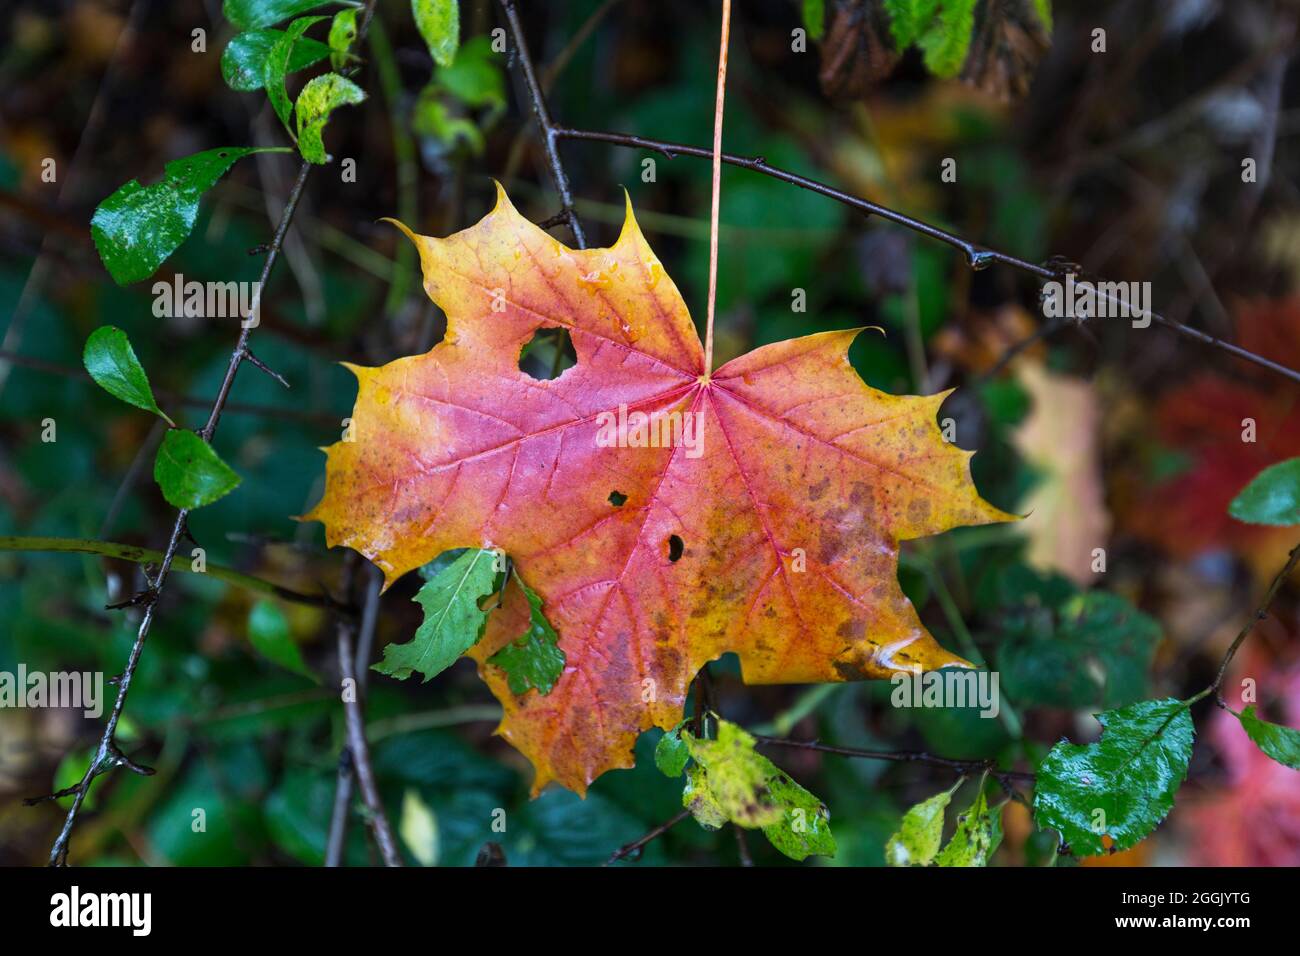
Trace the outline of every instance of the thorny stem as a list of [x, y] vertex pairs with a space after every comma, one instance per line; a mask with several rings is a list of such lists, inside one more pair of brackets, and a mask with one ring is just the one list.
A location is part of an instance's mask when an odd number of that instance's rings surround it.
[[729, 40], [731, 0], [723, 0], [720, 44], [718, 60], [714, 120], [714, 134], [712, 156], [712, 182], [710, 224], [710, 249], [704, 368], [706, 379], [712, 372], [718, 260], [718, 230], [720, 203], [721, 148]]
[[[118, 681], [118, 693], [94, 754], [81, 780], [74, 788], [73, 799], [62, 827], [51, 849], [49, 860], [51, 866], [66, 866], [70, 837], [94, 778], [121, 765], [141, 774], [152, 774], [152, 770], [133, 763], [117, 748], [115, 735], [131, 683], [153, 621], [161, 592], [187, 528], [188, 509], [179, 509], [159, 569], [142, 596], [145, 609], [125, 667]], [[259, 314], [261, 294], [278, 259], [312, 166], [303, 160], [268, 249], [252, 306], [244, 322], [207, 422], [198, 435], [206, 442], [210, 442], [226, 404], [240, 365], [250, 357], [248, 342], [253, 325], [248, 320]], [[372, 17], [377, 0], [367, 1], [359, 28], [359, 37], [364, 35]]]

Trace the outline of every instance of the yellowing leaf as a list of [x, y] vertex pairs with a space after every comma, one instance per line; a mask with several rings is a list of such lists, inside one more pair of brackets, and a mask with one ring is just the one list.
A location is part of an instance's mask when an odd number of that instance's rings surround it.
[[[936, 644], [896, 581], [899, 541], [1011, 517], [980, 499], [969, 476], [969, 453], [943, 441], [934, 416], [945, 396], [899, 397], [872, 390], [851, 368], [846, 354], [856, 330], [823, 333], [760, 348], [711, 372], [682, 297], [644, 239], [630, 209], [617, 244], [607, 249], [571, 250], [519, 215], [501, 190], [495, 209], [478, 224], [445, 240], [408, 234], [420, 251], [427, 292], [449, 317], [445, 339], [429, 352], [374, 368], [350, 367], [360, 382], [351, 439], [328, 448], [326, 494], [308, 518], [325, 522], [328, 543], [353, 547], [382, 568], [389, 582], [457, 546], [502, 548], [541, 598], [566, 661], [551, 693], [515, 695], [488, 659], [529, 627], [529, 602], [512, 582], [471, 654], [505, 711], [499, 732], [533, 761], [535, 791], [553, 779], [580, 793], [605, 770], [633, 765], [632, 743], [644, 728], [677, 726], [690, 680], [704, 663], [733, 650], [749, 683], [845, 681], [966, 663]], [[567, 329], [578, 363], [554, 380], [535, 380], [518, 368], [519, 352], [539, 329]]]

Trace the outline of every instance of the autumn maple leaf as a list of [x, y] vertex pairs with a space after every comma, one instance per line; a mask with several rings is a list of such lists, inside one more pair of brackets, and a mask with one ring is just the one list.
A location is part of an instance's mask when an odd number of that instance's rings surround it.
[[[539, 594], [565, 656], [565, 669], [551, 692], [514, 695], [490, 656], [521, 633], [529, 617], [523, 593], [513, 588], [471, 654], [506, 711], [498, 732], [529, 757], [536, 770], [534, 793], [552, 779], [580, 793], [603, 771], [633, 765], [632, 745], [639, 731], [678, 724], [690, 680], [702, 665], [732, 650], [748, 683], [844, 681], [966, 663], [937, 645], [896, 581], [899, 541], [1012, 517], [981, 500], [969, 476], [969, 453], [943, 441], [934, 416], [945, 395], [900, 398], [873, 390], [851, 369], [846, 352], [858, 330], [823, 333], [763, 347], [710, 373], [686, 306], [637, 226], [630, 204], [618, 242], [610, 249], [571, 250], [519, 215], [498, 186], [497, 205], [481, 222], [444, 240], [415, 235], [429, 296], [448, 314], [446, 339], [427, 353], [374, 368], [350, 367], [360, 382], [350, 438], [328, 448], [326, 495], [307, 517], [325, 523], [328, 543], [355, 548], [384, 571], [388, 583], [448, 549], [497, 547], [510, 555], [522, 579]], [[520, 350], [539, 328], [567, 328], [578, 362], [555, 380], [536, 380], [519, 369]], [[677, 424], [667, 443], [634, 432], [638, 413]], [[626, 442], [605, 441], [612, 419], [633, 424]]]

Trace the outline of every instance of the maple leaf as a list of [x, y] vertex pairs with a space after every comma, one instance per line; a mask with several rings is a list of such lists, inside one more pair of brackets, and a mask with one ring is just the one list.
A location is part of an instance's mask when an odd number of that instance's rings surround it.
[[[520, 578], [540, 596], [565, 658], [563, 671], [550, 693], [512, 693], [505, 673], [488, 660], [530, 627], [530, 603], [513, 579], [471, 655], [505, 711], [498, 732], [529, 757], [535, 767], [534, 794], [552, 779], [580, 793], [605, 770], [633, 765], [632, 744], [641, 730], [678, 724], [690, 680], [706, 662], [735, 651], [747, 683], [805, 683], [884, 677], [901, 670], [966, 664], [933, 641], [896, 578], [899, 541], [1012, 517], [981, 500], [969, 476], [969, 453], [943, 441], [934, 416], [945, 395], [900, 398], [870, 389], [851, 368], [846, 351], [859, 330], [823, 333], [763, 347], [708, 374], [698, 335], [678, 290], [648, 246], [629, 207], [614, 247], [573, 251], [519, 215], [498, 185], [497, 206], [479, 223], [444, 240], [406, 233], [419, 248], [427, 293], [447, 314], [447, 333], [430, 352], [375, 368], [348, 366], [360, 380], [350, 439], [329, 447], [325, 497], [305, 518], [325, 522], [328, 543], [355, 548], [384, 571], [387, 583], [453, 547], [499, 548], [511, 556]], [[691, 412], [701, 440], [622, 448], [597, 439], [619, 408], [664, 419]], [[555, 380], [534, 380], [517, 367], [521, 349], [539, 328], [567, 328], [578, 362]]]

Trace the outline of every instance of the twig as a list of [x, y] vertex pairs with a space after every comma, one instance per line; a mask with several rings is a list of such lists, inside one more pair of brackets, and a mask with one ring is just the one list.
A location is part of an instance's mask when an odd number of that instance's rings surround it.
[[[118, 693], [95, 752], [80, 782], [76, 785], [74, 798], [61, 829], [51, 849], [49, 860], [51, 866], [66, 865], [70, 837], [94, 777], [121, 766], [134, 767], [117, 747], [115, 736], [132, 680], [150, 630], [162, 590], [186, 530], [188, 509], [179, 509], [156, 575], [148, 587], [144, 601], [145, 609], [125, 667], [119, 679]], [[210, 442], [226, 404], [238, 369], [249, 354], [248, 341], [253, 326], [246, 320], [259, 313], [261, 294], [277, 261], [313, 164], [303, 160], [268, 250], [250, 312], [244, 318], [236, 345], [232, 352], [226, 373], [212, 406], [207, 423], [199, 433], [204, 442]], [[377, 0], [367, 0], [359, 30], [362, 35], [368, 26]]]
[[[897, 211], [789, 171], [768, 164], [763, 157], [747, 157], [723, 152], [721, 162], [754, 171], [828, 197], [868, 215], [874, 215], [946, 244], [962, 252], [971, 269], [981, 270], [997, 263], [1012, 267], [1046, 281], [1063, 278], [1061, 266], [1036, 263], [971, 242], [955, 234]], [[633, 135], [553, 126], [554, 138], [593, 141], [630, 148], [654, 150], [671, 159], [679, 155], [712, 159], [712, 150]], [[1300, 383], [1300, 372], [1202, 331], [1152, 311], [1149, 315], [1153, 321], [1199, 343], [1217, 348]], [[1098, 289], [1098, 298], [1117, 305], [1124, 304], [1121, 300]]]
[[1273, 579], [1262, 601], [1241, 629], [1225, 654], [1213, 683], [1189, 700], [1189, 704], [1199, 700], [1212, 693], [1218, 692], [1226, 678], [1229, 665], [1242, 644], [1253, 630], [1256, 624], [1267, 616], [1270, 607], [1285, 581], [1289, 577], [1300, 561], [1300, 543], [1291, 550], [1286, 563]]
[[608, 866], [638, 851], [651, 842], [666, 833], [679, 823], [688, 818], [691, 814], [689, 809], [684, 809], [667, 821], [654, 828], [638, 839], [623, 846], [613, 854], [603, 865]]
[[[357, 677], [356, 649], [354, 643], [356, 628], [352, 622], [341, 620], [337, 628], [339, 666], [344, 690], [343, 698], [347, 743], [351, 765], [367, 811], [366, 816], [386, 867], [402, 867], [403, 862], [380, 796], [372, 765], [366, 736], [363, 709], [363, 687]], [[369, 646], [376, 620], [380, 589], [372, 580], [367, 590], [360, 645]], [[344, 771], [340, 763], [340, 778]]]
[[[30, 552], [85, 553], [123, 560], [142, 565], [160, 565], [165, 557], [164, 552], [115, 542], [73, 538], [0, 536], [0, 552]], [[305, 594], [260, 578], [220, 565], [208, 565], [203, 572], [195, 571], [192, 567], [182, 563], [176, 570], [192, 573], [205, 573], [216, 579], [249, 590], [296, 603], [327, 608], [346, 615], [355, 613], [349, 606], [334, 600], [329, 594]]]
[[559, 156], [557, 142], [560, 132], [553, 122], [530, 55], [521, 22], [513, 0], [499, 0], [515, 43], [518, 60], [531, 100], [532, 110], [537, 121], [552, 177], [561, 201], [561, 213], [567, 221], [578, 248], [583, 250], [587, 247], [585, 234], [575, 212], [573, 196], [569, 179]]
[[813, 741], [799, 741], [754, 734], [755, 739], [759, 744], [797, 748], [855, 758], [880, 760], [903, 763], [914, 763], [945, 768], [969, 775], [973, 773], [987, 771], [994, 777], [1031, 781], [1035, 780], [1035, 774], [1031, 772], [998, 769], [988, 760], [966, 760], [941, 757], [922, 752], [902, 751], [875, 751], [826, 745]]

